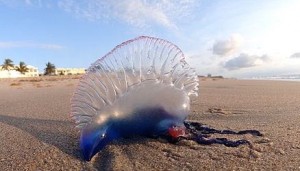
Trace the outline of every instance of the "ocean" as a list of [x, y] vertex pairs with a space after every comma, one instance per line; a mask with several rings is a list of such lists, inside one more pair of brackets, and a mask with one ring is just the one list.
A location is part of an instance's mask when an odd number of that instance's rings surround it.
[[274, 80], [289, 81], [300, 81], [300, 74], [294, 74], [290, 75], [286, 75], [272, 76], [265, 76], [257, 77], [253, 77], [250, 79], [261, 80]]

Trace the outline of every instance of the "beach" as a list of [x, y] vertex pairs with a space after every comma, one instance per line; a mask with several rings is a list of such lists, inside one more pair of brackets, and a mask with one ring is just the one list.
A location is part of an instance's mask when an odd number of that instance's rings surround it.
[[231, 129], [237, 131], [251, 129], [261, 131], [264, 136], [242, 135], [213, 135], [213, 137], [224, 137], [232, 140], [245, 139], [252, 143], [248, 145], [242, 145], [238, 147], [227, 147], [219, 144], [209, 145], [200, 145], [192, 141], [185, 140], [173, 145], [161, 139], [138, 137], [117, 140], [98, 153], [90, 162], [85, 162], [82, 158], [79, 148], [79, 134], [69, 116], [70, 110], [70, 99], [79, 81], [79, 76], [52, 77], [9, 79], [0, 79], [0, 170], [300, 170], [300, 82], [252, 80], [220, 79], [200, 79], [199, 96], [191, 100], [191, 112], [187, 120], [198, 121], [216, 129]]

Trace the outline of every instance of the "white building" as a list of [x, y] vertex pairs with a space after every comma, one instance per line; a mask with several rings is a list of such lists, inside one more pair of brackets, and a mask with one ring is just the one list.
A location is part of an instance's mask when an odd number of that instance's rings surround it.
[[38, 68], [33, 66], [27, 65], [28, 70], [29, 71], [24, 74], [23, 74], [18, 71], [14, 70], [15, 66], [14, 68], [10, 68], [10, 70], [4, 70], [0, 65], [0, 78], [11, 78], [28, 77], [37, 77], [39, 76], [38, 69]]
[[85, 68], [56, 68], [55, 71], [55, 75], [74, 75], [85, 74], [86, 71]]
[[39, 75], [38, 68], [30, 65], [27, 65], [28, 70], [29, 68], [28, 72], [25, 73], [25, 77], [38, 77]]

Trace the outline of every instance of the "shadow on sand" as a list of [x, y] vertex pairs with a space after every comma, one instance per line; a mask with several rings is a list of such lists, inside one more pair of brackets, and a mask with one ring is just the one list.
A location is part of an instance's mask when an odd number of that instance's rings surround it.
[[[125, 162], [127, 167], [122, 169], [126, 170], [135, 170], [134, 167], [134, 163], [133, 163], [135, 158], [137, 158], [133, 156], [138, 154], [135, 150], [133, 155], [132, 152], [129, 147], [135, 144], [142, 144], [146, 147], [149, 141], [158, 141], [153, 138], [149, 137], [134, 136], [136, 137], [121, 138], [114, 141], [109, 145], [118, 146], [116, 147], [112, 147], [115, 149], [111, 149], [107, 146], [95, 156], [93, 163], [92, 163], [94, 168], [98, 170], [108, 171], [113, 170], [119, 170], [115, 167], [119, 165], [124, 165]], [[121, 159], [122, 157], [122, 161], [118, 161]]]
[[[79, 148], [79, 138], [72, 122], [51, 120], [37, 119], [0, 115], [0, 122], [17, 128], [30, 134], [42, 142], [56, 147], [63, 152], [79, 160], [84, 161]], [[94, 161], [92, 164], [95, 169], [106, 170], [112, 170], [114, 166], [113, 162], [115, 162], [115, 154], [107, 148], [105, 148], [96, 156]], [[139, 137], [134, 137], [136, 138], [120, 139], [115, 141], [110, 144], [120, 146], [128, 146], [131, 144], [141, 143], [145, 143], [150, 139]], [[127, 155], [128, 159], [132, 158], [133, 156]]]
[[79, 148], [78, 142], [78, 138], [76, 134], [76, 129], [75, 131], [74, 126], [71, 122], [65, 121], [47, 120], [18, 117], [10, 116], [0, 115], [0, 122], [4, 123], [9, 125], [20, 129], [23, 131], [25, 131], [35, 137], [40, 141], [47, 144], [55, 146], [63, 152], [75, 158], [82, 160]]

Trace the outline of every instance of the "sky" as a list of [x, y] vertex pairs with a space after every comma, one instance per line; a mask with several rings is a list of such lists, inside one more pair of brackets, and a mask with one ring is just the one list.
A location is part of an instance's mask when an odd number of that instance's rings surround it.
[[22, 60], [28, 65], [37, 66], [42, 73], [47, 62], [54, 63], [57, 68], [64, 67], [73, 67], [88, 68], [92, 63], [106, 54], [117, 45], [127, 40], [143, 35], [165, 39], [177, 45], [183, 52], [189, 64], [196, 70], [199, 75], [222, 75], [226, 77], [247, 78], [251, 77], [296, 74], [300, 74], [300, 0], [244, 0], [240, 1], [222, 0], [94, 0], [0, 0], [0, 64], [7, 58], [12, 59], [16, 65]]

